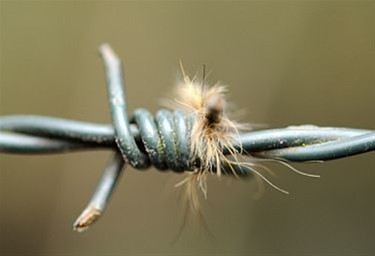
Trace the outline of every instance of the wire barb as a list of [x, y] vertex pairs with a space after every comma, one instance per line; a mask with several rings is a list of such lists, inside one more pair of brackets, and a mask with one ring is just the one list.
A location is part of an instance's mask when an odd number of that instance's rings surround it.
[[[191, 159], [190, 150], [190, 134], [194, 118], [178, 111], [173, 112], [162, 109], [156, 114], [155, 118], [145, 109], [137, 109], [130, 118], [128, 116], [121, 61], [107, 43], [98, 48], [104, 63], [106, 73], [109, 104], [111, 110], [112, 124], [99, 124], [51, 117], [35, 116], [4, 116], [0, 118], [0, 153], [25, 154], [39, 154], [72, 152], [81, 150], [104, 149], [115, 151], [114, 156], [105, 169], [94, 194], [88, 205], [74, 224], [74, 229], [78, 231], [85, 230], [102, 215], [117, 184], [121, 175], [124, 164], [128, 163], [136, 169], [145, 169], [152, 165], [161, 170], [169, 169], [176, 172], [191, 171], [199, 164], [199, 159]], [[281, 162], [287, 167], [298, 173], [299, 171], [290, 166], [287, 162], [309, 162], [331, 160], [355, 155], [375, 151], [375, 132], [370, 130], [343, 128], [319, 127], [308, 125], [258, 131], [240, 134], [232, 148], [245, 155], [249, 155], [260, 161], [272, 161]], [[250, 165], [236, 166], [223, 166], [223, 174], [241, 176], [248, 176], [255, 172], [264, 180], [278, 190], [287, 193], [270, 182]], [[223, 148], [223, 154], [228, 155], [233, 149]], [[315, 175], [303, 173], [303, 175], [314, 177]]]
[[81, 232], [85, 230], [101, 216], [105, 209], [112, 193], [115, 187], [119, 181], [120, 176], [121, 176], [124, 164], [121, 154], [116, 152], [113, 158], [109, 163], [105, 169], [101, 178], [100, 178], [98, 186], [89, 203], [82, 213], [75, 222], [73, 226], [73, 229], [79, 232]]

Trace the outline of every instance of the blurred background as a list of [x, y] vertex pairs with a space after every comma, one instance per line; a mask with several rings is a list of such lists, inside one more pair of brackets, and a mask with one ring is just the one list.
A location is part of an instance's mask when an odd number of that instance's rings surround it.
[[[126, 77], [126, 88], [130, 111], [142, 106], [155, 113], [159, 108], [159, 99], [167, 97], [175, 84], [181, 59], [191, 76], [201, 70], [203, 64], [212, 72], [208, 79], [212, 83], [219, 81], [229, 85], [229, 96], [240, 109], [245, 109], [244, 121], [278, 127], [303, 124], [375, 129], [374, 101], [375, 91], [375, 58], [374, 1], [292, 1], [208, 2], [40, 1], [0, 1], [1, 45], [0, 115], [34, 114], [105, 123], [110, 123], [103, 67], [96, 48], [102, 43], [109, 42], [124, 61]], [[202, 203], [212, 237], [196, 222], [186, 228], [179, 238], [175, 239], [183, 220], [183, 206], [179, 201], [174, 186], [182, 177], [172, 173], [161, 173], [153, 169], [142, 173], [128, 167], [104, 216], [86, 233], [73, 232], [72, 223], [87, 204], [110, 153], [105, 151], [89, 152], [40, 156], [0, 155], [0, 243], [0, 255], [254, 255], [371, 255], [375, 250], [375, 185], [374, 153], [318, 164], [295, 164], [299, 170], [321, 174], [320, 180], [300, 176], [278, 165], [268, 166], [278, 175], [271, 180], [290, 192], [289, 197], [266, 186], [261, 199], [254, 199], [258, 184], [253, 180], [238, 180], [231, 178], [210, 178], [208, 200]]]

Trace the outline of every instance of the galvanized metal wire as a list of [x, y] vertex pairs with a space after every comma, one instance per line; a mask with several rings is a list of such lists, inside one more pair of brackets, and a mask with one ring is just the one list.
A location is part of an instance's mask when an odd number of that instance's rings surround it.
[[[104, 61], [106, 71], [109, 105], [111, 110], [112, 124], [100, 124], [49, 117], [26, 115], [0, 116], [0, 153], [23, 154], [41, 154], [71, 152], [82, 150], [104, 149], [116, 152], [114, 157], [109, 163], [94, 195], [88, 206], [76, 222], [74, 227], [79, 231], [85, 229], [102, 213], [119, 178], [124, 164], [128, 163], [136, 169], [146, 169], [152, 165], [161, 171], [170, 169], [177, 172], [192, 171], [200, 162], [192, 161], [189, 150], [190, 129], [194, 121], [191, 116], [179, 111], [172, 112], [168, 110], [162, 109], [153, 117], [151, 113], [144, 109], [137, 109], [130, 118], [128, 114], [124, 86], [121, 62], [108, 45], [101, 45], [100, 52]], [[323, 161], [347, 157], [368, 152], [375, 150], [375, 131], [363, 129], [320, 127], [308, 125], [256, 131], [240, 134], [234, 147], [240, 152], [253, 157], [280, 160], [290, 162], [306, 162]], [[251, 168], [235, 168], [237, 174], [244, 175], [251, 174]], [[231, 170], [226, 174], [232, 174]]]
[[[241, 145], [244, 151], [251, 155], [264, 158], [277, 158], [295, 162], [331, 160], [369, 152], [375, 150], [375, 132], [370, 130], [328, 127], [320, 127], [308, 125], [257, 131], [241, 134], [237, 148]], [[0, 153], [27, 154], [39, 154], [58, 153], [97, 149], [118, 150], [115, 140], [115, 134], [113, 125], [84, 122], [58, 118], [29, 115], [15, 115], [0, 117]], [[131, 135], [140, 147], [143, 143], [139, 127], [134, 123], [130, 123], [130, 131]], [[151, 115], [143, 110], [140, 114]], [[141, 151], [146, 152], [143, 147]]]

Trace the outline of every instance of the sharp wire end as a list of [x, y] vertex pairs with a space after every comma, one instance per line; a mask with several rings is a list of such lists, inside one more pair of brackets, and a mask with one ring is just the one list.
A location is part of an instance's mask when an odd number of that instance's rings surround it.
[[78, 232], [82, 232], [88, 229], [92, 224], [98, 220], [101, 215], [101, 211], [96, 208], [90, 206], [86, 208], [73, 224], [73, 230]]

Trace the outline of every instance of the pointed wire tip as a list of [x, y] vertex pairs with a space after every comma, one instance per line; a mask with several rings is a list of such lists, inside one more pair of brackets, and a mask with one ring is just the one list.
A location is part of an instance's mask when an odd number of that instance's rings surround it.
[[101, 215], [101, 211], [97, 209], [92, 207], [87, 207], [83, 212], [78, 218], [73, 225], [73, 230], [78, 232], [82, 232], [88, 229], [94, 222], [98, 220]]
[[100, 45], [98, 49], [100, 52], [111, 52], [113, 51], [111, 47], [108, 43], [104, 43]]
[[118, 57], [110, 45], [111, 44], [105, 43], [100, 45], [99, 50], [100, 53], [104, 59], [105, 60], [110, 61], [114, 61], [118, 62], [120, 61]]

